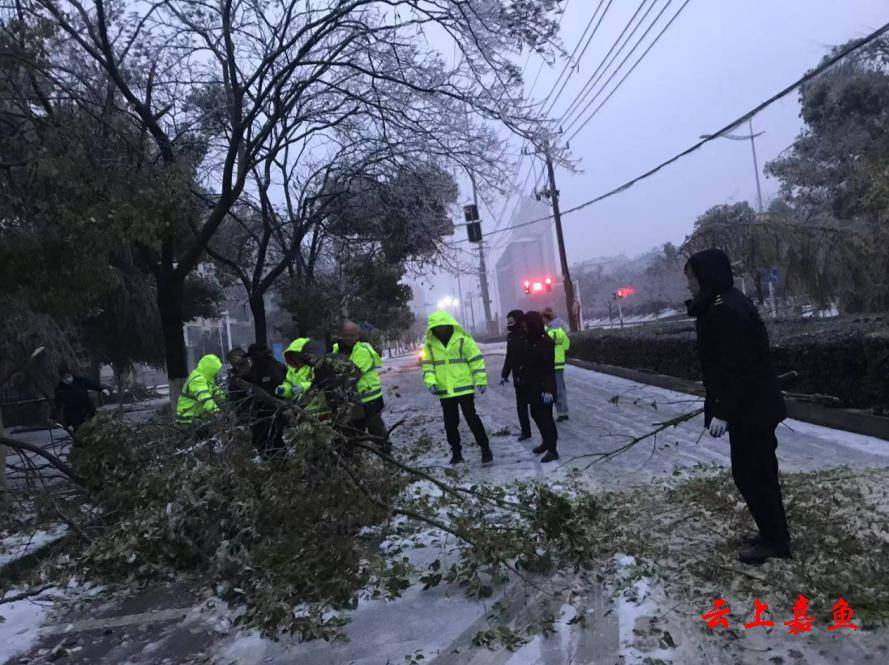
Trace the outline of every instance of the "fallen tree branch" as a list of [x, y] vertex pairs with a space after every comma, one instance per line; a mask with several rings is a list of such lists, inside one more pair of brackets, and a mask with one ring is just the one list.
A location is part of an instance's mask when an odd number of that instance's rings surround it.
[[15, 602], [36, 596], [37, 596], [48, 590], [57, 586], [56, 584], [47, 584], [36, 588], [28, 590], [12, 596], [8, 596], [0, 598], [0, 605]]
[[599, 453], [592, 453], [576, 456], [570, 459], [564, 464], [569, 464], [576, 460], [588, 458], [596, 458], [583, 469], [587, 469], [591, 466], [597, 463], [609, 460], [621, 454], [626, 452], [640, 443], [652, 437], [654, 437], [661, 432], [693, 419], [704, 412], [704, 408], [700, 408], [669, 420], [654, 424], [657, 428], [642, 435], [634, 437], [622, 446], [610, 451]]
[[4, 436], [0, 436], [0, 444], [8, 447], [20, 452], [28, 452], [40, 456], [78, 485], [84, 486], [84, 481], [76, 474], [72, 468], [59, 458], [36, 445]]
[[534, 514], [534, 510], [530, 509], [526, 506], [494, 497], [473, 489], [450, 485], [441, 481], [430, 474], [411, 466], [405, 464], [375, 447], [355, 441], [349, 442], [356, 447], [369, 451], [382, 459], [387, 463], [391, 464], [408, 473], [428, 481], [435, 485], [444, 492], [456, 497], [462, 498], [461, 494], [467, 494], [478, 498], [486, 502], [501, 508], [527, 514]]

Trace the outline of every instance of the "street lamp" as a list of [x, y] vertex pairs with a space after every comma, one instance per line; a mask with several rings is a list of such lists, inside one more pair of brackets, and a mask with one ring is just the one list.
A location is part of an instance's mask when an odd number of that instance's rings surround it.
[[437, 307], [442, 310], [447, 309], [452, 307], [456, 310], [459, 305], [459, 300], [449, 295], [442, 298], [437, 301]]
[[[748, 118], [748, 123], [750, 134], [744, 135], [720, 134], [719, 137], [737, 141], [743, 141], [750, 140], [756, 180], [758, 208], [759, 213], [763, 214], [763, 205], [757, 156], [755, 145], [755, 138], [765, 133], [765, 132], [754, 133], [752, 122], [752, 118]], [[715, 135], [703, 134], [698, 138], [705, 139], [713, 138]]]

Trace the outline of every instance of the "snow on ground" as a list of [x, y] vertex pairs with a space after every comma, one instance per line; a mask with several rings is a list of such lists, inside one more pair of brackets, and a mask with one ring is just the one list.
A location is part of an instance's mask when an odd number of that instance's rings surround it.
[[[480, 455], [467, 428], [460, 423], [468, 475], [471, 480], [503, 483], [520, 478], [546, 477], [554, 480], [564, 476], [571, 468], [585, 468], [593, 458], [582, 456], [613, 450], [631, 437], [653, 430], [653, 424], [676, 417], [700, 407], [700, 401], [692, 396], [570, 366], [565, 369], [571, 420], [559, 424], [560, 461], [542, 466], [530, 450], [538, 441], [517, 442], [518, 430], [513, 386], [498, 384], [504, 344], [485, 346], [489, 386], [487, 393], [475, 401], [490, 436], [496, 463], [490, 467], [479, 466]], [[585, 471], [592, 486], [607, 489], [627, 489], [673, 473], [675, 468], [690, 469], [699, 465], [730, 466], [728, 438], [716, 440], [704, 434], [702, 415], [658, 436], [656, 449], [648, 441], [607, 463], [594, 465]], [[889, 465], [889, 441], [789, 420], [778, 430], [780, 466], [786, 473], [847, 465], [862, 468]], [[384, 415], [390, 423], [405, 417], [409, 421], [396, 432], [396, 440], [405, 441], [426, 434], [433, 442], [418, 463], [445, 466], [449, 455], [437, 400], [420, 388], [420, 370], [411, 363], [391, 362], [400, 370], [385, 375], [387, 409]], [[617, 405], [610, 401], [619, 395]]]
[[[671, 653], [675, 663], [762, 662], [855, 662], [854, 656], [871, 644], [876, 654], [882, 634], [842, 636], [845, 642], [825, 633], [817, 639], [823, 656], [783, 637], [783, 629], [764, 635], [742, 634], [745, 651], [735, 651], [729, 661], [724, 639], [711, 639], [700, 628], [699, 615], [705, 608], [668, 605], [659, 586], [629, 558], [619, 561], [628, 585], [611, 601], [608, 594], [593, 582], [582, 621], [574, 621], [576, 608], [568, 604], [555, 608], [558, 615], [551, 637], [536, 637], [515, 652], [494, 654], [471, 646], [476, 633], [492, 628], [489, 614], [497, 601], [523, 611], [534, 606], [533, 591], [514, 584], [498, 590], [486, 602], [467, 599], [461, 589], [446, 584], [427, 590], [409, 588], [397, 601], [362, 599], [345, 629], [349, 641], [301, 643], [283, 636], [279, 641], [263, 640], [255, 631], [219, 630], [223, 623], [205, 618], [207, 632], [211, 633], [211, 662], [219, 665], [356, 665], [408, 662], [405, 656], [422, 654], [426, 664], [498, 663], [500, 665], [667, 661]], [[650, 431], [654, 424], [698, 408], [694, 397], [570, 366], [566, 370], [571, 419], [559, 425], [561, 462], [543, 465], [530, 450], [537, 442], [534, 440], [519, 443], [512, 385], [498, 386], [504, 344], [486, 345], [489, 391], [477, 399], [477, 407], [490, 435], [496, 463], [483, 468], [469, 432], [462, 424], [465, 482], [505, 482], [537, 478], [556, 484], [568, 475], [572, 468], [585, 468], [593, 458], [583, 456], [612, 450], [629, 438]], [[594, 465], [582, 472], [592, 489], [629, 490], [681, 471], [684, 476], [697, 473], [698, 468], [730, 465], [727, 441], [703, 436], [703, 422], [699, 417], [659, 436], [656, 445], [643, 444], [605, 464]], [[421, 440], [418, 456], [410, 461], [440, 474], [449, 457], [438, 401], [422, 389], [420, 370], [412, 355], [388, 360], [384, 375], [386, 410], [383, 416], [390, 425], [405, 417], [406, 423], [395, 431], [396, 450]], [[778, 431], [780, 462], [783, 472], [804, 471], [849, 465], [854, 468], [889, 466], [889, 442], [792, 421]], [[441, 535], [429, 530], [401, 539], [393, 538], [383, 541], [386, 549], [403, 548], [404, 554], [420, 565], [443, 554], [434, 541]], [[426, 480], [414, 484], [411, 489], [433, 490]], [[854, 660], [837, 661], [833, 656], [852, 655]], [[888, 660], [885, 651], [876, 662]]]
[[[0, 624], [0, 663], [7, 663], [17, 656], [28, 651], [37, 643], [39, 636], [39, 630], [48, 615], [49, 609], [47, 605], [34, 598], [24, 599], [5, 603], [0, 606], [0, 616], [3, 620]], [[4, 595], [4, 599], [17, 594], [12, 591]]]
[[0, 541], [0, 569], [12, 562], [34, 552], [44, 546], [58, 540], [66, 535], [68, 531], [68, 525], [59, 524], [45, 529], [38, 530], [31, 533], [19, 533], [5, 536]]
[[[496, 464], [482, 468], [470, 432], [462, 425], [466, 482], [508, 482], [512, 480], [543, 477], [558, 483], [572, 467], [585, 466], [590, 459], [572, 459], [592, 452], [611, 450], [631, 435], [645, 433], [653, 424], [695, 409], [698, 402], [690, 396], [572, 367], [566, 370], [572, 419], [560, 425], [561, 462], [543, 466], [530, 450], [536, 441], [518, 443], [513, 387], [497, 385], [504, 344], [486, 346], [490, 390], [476, 402], [491, 438]], [[497, 596], [486, 603], [466, 599], [460, 589], [443, 586], [425, 591], [413, 588], [396, 601], [361, 601], [345, 631], [351, 641], [342, 644], [267, 642], [262, 652], [253, 634], [231, 636], [231, 642], [216, 649], [220, 663], [325, 665], [345, 662], [363, 665], [405, 662], [406, 655], [423, 653], [425, 663], [474, 663], [471, 636], [492, 626], [486, 616]], [[661, 617], [670, 610], [662, 590], [645, 576], [634, 579], [617, 597], [612, 610], [605, 593], [590, 601], [599, 605], [583, 626], [573, 621], [575, 609], [569, 605], [562, 606], [551, 637], [537, 636], [515, 652], [477, 661], [505, 664], [612, 662], [620, 655], [626, 663], [672, 661], [678, 663], [717, 662], [716, 641], [702, 649], [700, 629], [687, 612], [666, 622]], [[672, 473], [676, 466], [692, 473], [696, 464], [729, 466], [728, 442], [702, 438], [703, 424], [700, 417], [665, 434], [655, 450], [643, 445], [608, 463], [587, 470], [592, 486], [611, 489], [630, 489]], [[781, 466], [788, 472], [846, 465], [864, 467], [889, 465], [889, 442], [791, 421], [779, 433]], [[443, 468], [449, 455], [437, 402], [420, 387], [420, 372], [411, 356], [387, 362], [396, 369], [384, 375], [387, 423], [408, 419], [397, 432], [396, 445], [428, 435], [430, 445], [414, 463]], [[440, 554], [433, 546], [412, 550], [407, 545], [404, 552], [417, 562]], [[632, 574], [635, 562], [630, 556], [621, 562], [624, 574]], [[392, 539], [383, 542], [386, 549], [406, 544]], [[412, 489], [434, 487], [421, 480]], [[777, 645], [769, 645], [769, 657], [780, 651]], [[230, 659], [226, 657], [249, 652], [254, 655]], [[620, 394], [617, 407], [608, 400]], [[508, 436], [494, 434], [507, 429]]]

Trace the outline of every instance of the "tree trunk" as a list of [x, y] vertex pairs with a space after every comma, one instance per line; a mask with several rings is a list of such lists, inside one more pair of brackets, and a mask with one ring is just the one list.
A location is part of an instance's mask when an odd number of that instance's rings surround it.
[[169, 395], [171, 406], [175, 410], [181, 388], [188, 375], [187, 358], [183, 328], [183, 299], [184, 281], [168, 274], [162, 274], [157, 281], [157, 303], [161, 320], [164, 341], [166, 366], [169, 383]]
[[[6, 471], [6, 460], [8, 452], [5, 446], [0, 443], [0, 509], [6, 511], [11, 503], [9, 498]], [[2, 407], [0, 407], [0, 437], [5, 437], [5, 427], [3, 421]]]
[[254, 321], [255, 340], [256, 344], [266, 346], [268, 345], [268, 336], [265, 305], [263, 294], [258, 294], [250, 297], [249, 303]]

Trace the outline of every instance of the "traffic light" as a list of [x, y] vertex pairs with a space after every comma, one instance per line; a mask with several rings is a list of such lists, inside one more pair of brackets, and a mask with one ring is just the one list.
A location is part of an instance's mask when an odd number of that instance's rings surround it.
[[522, 283], [522, 287], [523, 293], [527, 295], [532, 294], [541, 294], [545, 292], [551, 292], [553, 285], [553, 279], [549, 276], [542, 279], [525, 279]]
[[464, 218], [467, 223], [467, 232], [469, 242], [477, 243], [482, 241], [482, 235], [481, 226], [479, 220], [478, 207], [473, 203], [469, 204], [463, 206], [464, 214]]

